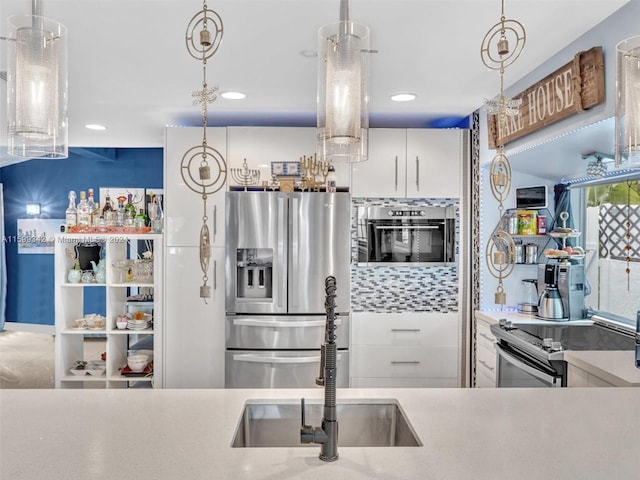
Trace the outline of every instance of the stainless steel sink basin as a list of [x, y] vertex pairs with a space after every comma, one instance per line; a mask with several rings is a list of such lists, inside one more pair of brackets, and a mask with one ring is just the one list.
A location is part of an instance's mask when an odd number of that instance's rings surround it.
[[[423, 446], [396, 400], [360, 400], [352, 402], [341, 401], [337, 406], [337, 413], [339, 429], [338, 440], [338, 447], [412, 447]], [[269, 400], [253, 400], [246, 403], [232, 442], [232, 447], [318, 447], [318, 445], [300, 444], [300, 434], [301, 412], [299, 401], [293, 400], [285, 400], [274, 403]], [[308, 401], [306, 405], [306, 423], [310, 425], [320, 425], [323, 411], [322, 403], [312, 403]]]

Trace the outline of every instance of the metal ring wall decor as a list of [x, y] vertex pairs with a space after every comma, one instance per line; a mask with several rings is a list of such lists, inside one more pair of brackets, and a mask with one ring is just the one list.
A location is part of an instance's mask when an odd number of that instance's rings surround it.
[[201, 195], [203, 203], [202, 225], [199, 237], [199, 253], [203, 284], [200, 288], [200, 297], [204, 299], [211, 297], [211, 289], [208, 283], [209, 278], [208, 274], [211, 254], [211, 238], [208, 226], [207, 203], [208, 196], [218, 191], [224, 187], [227, 177], [227, 168], [225, 160], [218, 150], [208, 145], [207, 140], [207, 105], [214, 102], [216, 98], [217, 87], [208, 87], [206, 70], [207, 62], [217, 51], [222, 41], [224, 31], [221, 17], [214, 10], [209, 10], [205, 1], [203, 1], [203, 8], [192, 17], [187, 27], [185, 36], [186, 48], [192, 57], [202, 62], [203, 72], [202, 89], [192, 93], [194, 105], [201, 104], [202, 114], [203, 138], [201, 144], [190, 148], [183, 156], [180, 167], [181, 176], [188, 188]]
[[[498, 279], [498, 284], [495, 296], [495, 304], [506, 305], [506, 296], [503, 285], [503, 280], [511, 274], [515, 266], [515, 244], [512, 236], [504, 231], [502, 219], [504, 207], [504, 202], [510, 193], [512, 176], [509, 159], [504, 152], [504, 145], [502, 134], [507, 115], [516, 115], [521, 101], [504, 97], [504, 74], [505, 68], [512, 64], [520, 55], [526, 42], [526, 32], [521, 23], [516, 20], [504, 18], [504, 0], [501, 1], [502, 6], [500, 21], [491, 27], [483, 39], [481, 46], [481, 58], [484, 65], [493, 70], [498, 70], [500, 77], [500, 88], [497, 100], [487, 101], [487, 110], [498, 117], [497, 153], [492, 160], [489, 173], [492, 196], [498, 201], [498, 212], [500, 220], [496, 229], [492, 234], [486, 246], [486, 256], [487, 267], [491, 275]], [[509, 48], [512, 43], [514, 48]]]

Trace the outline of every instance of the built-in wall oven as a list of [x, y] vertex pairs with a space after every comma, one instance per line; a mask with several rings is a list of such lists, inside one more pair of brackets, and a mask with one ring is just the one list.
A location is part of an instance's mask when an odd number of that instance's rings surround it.
[[446, 265], [455, 263], [455, 207], [424, 206], [413, 207], [361, 206], [357, 211], [358, 265], [381, 265], [386, 264], [401, 265], [406, 264], [415, 265]]
[[496, 347], [497, 356], [496, 365], [496, 387], [566, 387], [568, 383], [568, 372], [567, 363], [564, 359], [564, 350], [633, 350], [635, 345], [635, 334], [631, 329], [601, 320], [596, 321], [592, 324], [573, 324], [569, 322], [558, 323], [550, 322], [544, 324], [514, 325], [503, 319], [497, 324], [492, 325], [491, 330], [497, 340]]

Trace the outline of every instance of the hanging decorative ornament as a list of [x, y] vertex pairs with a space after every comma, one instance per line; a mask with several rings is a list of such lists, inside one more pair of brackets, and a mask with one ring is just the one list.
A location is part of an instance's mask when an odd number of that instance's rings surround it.
[[189, 22], [185, 36], [187, 50], [192, 57], [202, 62], [203, 72], [202, 89], [192, 93], [194, 105], [201, 105], [202, 111], [203, 138], [202, 143], [189, 149], [183, 156], [181, 163], [181, 176], [187, 187], [201, 196], [203, 203], [202, 227], [200, 233], [200, 263], [203, 276], [203, 283], [200, 289], [200, 297], [204, 299], [211, 297], [211, 288], [208, 284], [208, 275], [211, 253], [211, 238], [208, 226], [207, 203], [208, 196], [218, 191], [225, 186], [227, 175], [227, 165], [221, 153], [207, 143], [207, 106], [216, 100], [217, 87], [209, 87], [207, 83], [207, 60], [216, 53], [223, 37], [223, 25], [222, 20], [216, 12], [209, 9], [204, 0], [202, 10], [196, 13]]
[[[514, 99], [506, 98], [504, 94], [504, 76], [505, 68], [512, 64], [520, 55], [526, 42], [526, 35], [525, 30], [521, 23], [512, 19], [506, 19], [504, 12], [504, 0], [501, 1], [501, 20], [491, 27], [483, 39], [481, 47], [481, 58], [485, 66], [492, 70], [498, 70], [500, 75], [500, 88], [499, 95], [493, 99], [485, 102], [488, 113], [497, 116], [498, 133], [497, 138], [497, 153], [491, 163], [489, 177], [492, 195], [498, 202], [499, 219], [503, 217], [504, 210], [504, 202], [510, 193], [511, 185], [511, 169], [509, 160], [504, 151], [503, 133], [507, 123], [507, 117], [516, 115], [521, 104], [521, 99]], [[503, 223], [499, 221], [498, 226], [489, 239], [486, 248], [486, 260], [490, 274], [499, 280], [495, 296], [495, 304], [505, 305], [507, 300], [502, 281], [511, 274], [515, 265], [515, 244], [512, 236], [504, 230]]]

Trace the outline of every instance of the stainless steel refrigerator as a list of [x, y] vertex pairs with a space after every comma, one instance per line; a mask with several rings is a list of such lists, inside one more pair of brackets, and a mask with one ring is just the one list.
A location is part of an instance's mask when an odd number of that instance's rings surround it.
[[319, 372], [320, 347], [324, 340], [325, 324], [325, 278], [331, 275], [337, 279], [337, 300], [338, 386], [348, 387], [349, 312], [350, 308], [351, 197], [349, 193], [296, 192], [292, 193], [239, 191], [226, 193], [226, 319], [225, 386], [229, 388], [262, 388], [312, 387]]

